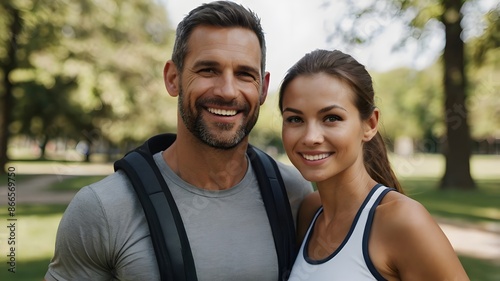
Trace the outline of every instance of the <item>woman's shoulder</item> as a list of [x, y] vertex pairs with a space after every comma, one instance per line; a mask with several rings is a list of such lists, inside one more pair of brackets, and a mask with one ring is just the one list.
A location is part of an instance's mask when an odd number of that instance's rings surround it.
[[388, 192], [381, 201], [376, 210], [376, 223], [383, 226], [383, 229], [387, 230], [388, 234], [393, 233], [399, 233], [398, 235], [407, 232], [412, 232], [416, 230], [420, 230], [427, 225], [436, 225], [436, 223], [428, 211], [422, 204], [406, 195], [396, 192]]
[[422, 204], [407, 196], [397, 192], [388, 192], [380, 203], [376, 210], [373, 224], [370, 248], [374, 256], [373, 260], [377, 268], [388, 275], [397, 275], [401, 279], [410, 276], [417, 277], [418, 280], [468, 280], [467, 276], [456, 255], [451, 244], [435, 220]]

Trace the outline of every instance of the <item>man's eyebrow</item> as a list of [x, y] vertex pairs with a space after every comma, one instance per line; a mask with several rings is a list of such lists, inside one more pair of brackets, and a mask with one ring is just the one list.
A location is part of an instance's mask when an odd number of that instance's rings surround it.
[[252, 73], [256, 74], [254, 75], [258, 75], [260, 74], [260, 70], [261, 69], [250, 66], [246, 65], [242, 65], [238, 67], [238, 70], [241, 71]]
[[[220, 67], [220, 63], [216, 61], [212, 60], [199, 60], [201, 61], [196, 61], [193, 66], [193, 68], [216, 67]], [[246, 72], [256, 74], [254, 75], [259, 75], [260, 73], [260, 68], [256, 68], [248, 65], [239, 65], [237, 68], [238, 71]]]
[[211, 67], [215, 67], [220, 65], [217, 61], [207, 60], [199, 60], [201, 61], [196, 61], [194, 65], [193, 64], [193, 68]]

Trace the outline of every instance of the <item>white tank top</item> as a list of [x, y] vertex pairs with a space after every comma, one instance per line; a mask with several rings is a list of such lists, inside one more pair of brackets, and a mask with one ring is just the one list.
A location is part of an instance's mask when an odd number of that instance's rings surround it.
[[375, 268], [368, 254], [368, 242], [371, 228], [376, 207], [388, 191], [393, 190], [377, 183], [372, 189], [364, 201], [357, 213], [348, 233], [339, 247], [329, 256], [321, 260], [312, 260], [304, 249], [308, 248], [310, 238], [319, 214], [324, 210], [321, 206], [310, 225], [300, 249], [290, 275], [289, 281], [316, 280], [314, 281], [331, 280], [354, 280], [358, 281], [371, 280], [385, 280]]

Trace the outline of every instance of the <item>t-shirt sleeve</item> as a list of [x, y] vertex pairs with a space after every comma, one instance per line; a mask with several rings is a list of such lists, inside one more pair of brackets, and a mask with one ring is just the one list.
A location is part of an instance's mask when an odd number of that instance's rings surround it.
[[87, 186], [81, 189], [75, 196], [67, 208], [61, 220], [57, 233], [54, 257], [51, 261], [47, 272], [45, 276], [45, 280], [108, 280], [112, 279], [112, 270], [109, 243], [109, 226], [107, 221], [105, 212], [98, 197], [91, 188]]
[[294, 221], [296, 222], [298, 210], [305, 196], [312, 192], [313, 192], [313, 188], [312, 183], [304, 179], [298, 170], [294, 167], [277, 161], [279, 169], [285, 185], [287, 191], [287, 195], [290, 202], [291, 209]]

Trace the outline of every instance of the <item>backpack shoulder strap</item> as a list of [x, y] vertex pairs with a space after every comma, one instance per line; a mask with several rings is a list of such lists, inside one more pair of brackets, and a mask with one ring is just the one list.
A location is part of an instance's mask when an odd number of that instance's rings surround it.
[[[168, 143], [173, 141], [172, 136], [160, 135], [148, 141], [138, 148], [130, 152], [123, 158], [114, 163], [114, 170], [123, 170], [130, 180], [142, 205], [147, 220], [160, 274], [161, 280], [170, 280], [191, 281], [197, 280], [195, 267], [189, 243], [181, 217], [174, 200], [167, 185], [164, 180], [152, 156], [155, 153], [160, 151], [160, 142], [164, 146]], [[149, 150], [151, 144], [153, 151]]]
[[[114, 170], [123, 170], [130, 180], [142, 205], [147, 220], [160, 274], [162, 280], [197, 281], [195, 266], [186, 232], [181, 217], [174, 200], [152, 156], [156, 153], [167, 148], [175, 139], [175, 135], [165, 134], [156, 136], [147, 141], [141, 146], [130, 152], [123, 158], [115, 162]], [[296, 252], [295, 241], [295, 229], [288, 198], [280, 172], [275, 161], [261, 150], [249, 145], [247, 152], [253, 168], [256, 174], [262, 196], [272, 231], [278, 259], [279, 271], [279, 280], [287, 280], [295, 259]]]
[[287, 280], [294, 262], [296, 254], [296, 247], [295, 228], [288, 198], [282, 177], [276, 162], [268, 155], [254, 146], [249, 145], [247, 152], [256, 175], [270, 224], [273, 233], [274, 241], [278, 258], [279, 270], [279, 280]]

